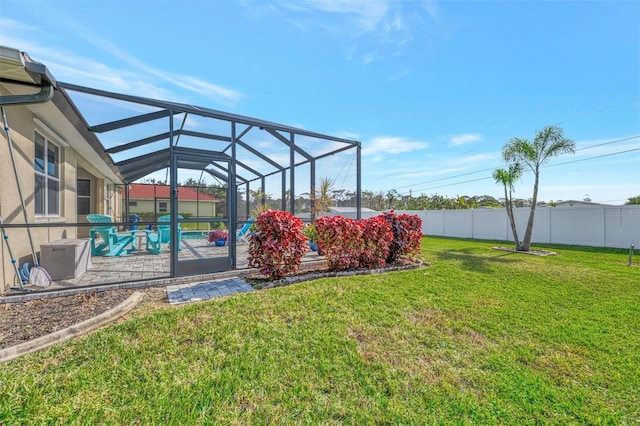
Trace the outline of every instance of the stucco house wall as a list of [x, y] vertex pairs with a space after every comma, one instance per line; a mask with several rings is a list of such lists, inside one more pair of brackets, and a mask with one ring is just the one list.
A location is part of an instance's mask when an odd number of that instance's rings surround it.
[[[209, 217], [215, 217], [216, 210], [215, 206], [215, 202], [207, 201], [199, 201], [199, 207], [195, 201], [187, 200], [180, 200], [178, 203], [178, 213], [189, 213], [194, 217], [198, 216]], [[130, 198], [129, 209], [130, 213], [154, 212], [154, 200], [136, 199]], [[156, 211], [158, 215], [169, 214], [170, 210], [170, 201], [168, 200], [160, 199], [156, 201]], [[167, 203], [167, 211], [165, 212], [161, 211], [158, 203], [165, 202]], [[131, 205], [133, 201], [136, 205]]]
[[[151, 213], [156, 212], [158, 216], [165, 215], [170, 213], [170, 208], [169, 187], [166, 185], [157, 185], [132, 183], [129, 188], [129, 213]], [[197, 190], [196, 188], [183, 186], [178, 186], [178, 213], [183, 214], [188, 214], [192, 217], [215, 217], [216, 213], [216, 204], [219, 200], [215, 197]]]
[[[77, 186], [78, 178], [88, 179], [91, 183], [90, 198], [91, 212], [107, 213], [107, 205], [110, 205], [110, 214], [121, 211], [122, 202], [115, 183], [101, 175], [91, 162], [82, 157], [68, 142], [66, 131], [58, 127], [62, 123], [58, 121], [52, 123], [35, 112], [30, 106], [14, 105], [4, 107], [8, 127], [11, 140], [19, 183], [17, 182], [12, 163], [7, 133], [0, 130], [0, 216], [5, 224], [26, 224], [20, 199], [20, 187], [25, 206], [27, 223], [31, 225], [53, 225], [48, 227], [30, 226], [31, 241], [39, 259], [41, 245], [56, 240], [70, 238], [87, 237], [89, 227], [76, 226], [77, 222], [81, 223], [86, 222], [85, 215], [77, 215]], [[58, 148], [59, 205], [57, 214], [36, 215], [35, 182], [36, 132]], [[10, 244], [13, 255], [18, 265], [28, 262], [33, 263], [28, 228], [11, 228], [6, 230], [9, 240], [0, 243], [0, 292], [19, 284], [7, 245]], [[11, 93], [9, 88], [0, 82], [0, 89], [3, 94]], [[107, 191], [110, 193], [110, 202], [106, 202]], [[79, 135], [74, 135], [76, 145]]]

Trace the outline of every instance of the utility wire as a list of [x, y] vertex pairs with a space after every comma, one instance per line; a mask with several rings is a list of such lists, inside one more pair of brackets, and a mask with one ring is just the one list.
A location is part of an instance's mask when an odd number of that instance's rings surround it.
[[[482, 178], [481, 178], [469, 180], [443, 185], [427, 188], [418, 189], [412, 190], [416, 192], [423, 191], [424, 191], [441, 188], [446, 187], [453, 186], [461, 184], [475, 182], [485, 180], [492, 179], [492, 177], [484, 177]], [[407, 193], [404, 193], [400, 195], [404, 195]]]
[[356, 156], [356, 155], [355, 151], [351, 156], [351, 157], [348, 168], [347, 169], [347, 173], [346, 171], [342, 182], [342, 183], [340, 187], [343, 188], [344, 186], [344, 184], [349, 174], [349, 170], [350, 171], [354, 160]]
[[[556, 124], [561, 124], [575, 120], [582, 117], [590, 115], [594, 113], [605, 111], [631, 102], [638, 101], [639, 98], [635, 98], [626, 100], [622, 102], [608, 105], [604, 107], [589, 111], [583, 114], [561, 121], [557, 122]], [[598, 88], [605, 88], [617, 84], [622, 81], [625, 81], [633, 77], [637, 74], [634, 72], [619, 79], [601, 86]], [[389, 174], [370, 180], [374, 181], [404, 173], [402, 172], [398, 172], [396, 173]], [[583, 94], [576, 94], [578, 95], [571, 96], [567, 99], [571, 99], [575, 97], [581, 96]], [[558, 100], [552, 102], [548, 105], [552, 105], [561, 102]], [[496, 123], [486, 126], [488, 127], [493, 127], [496, 125], [502, 123]], [[587, 148], [582, 148], [579, 150], [585, 149], [589, 149]], [[615, 143], [613, 141], [608, 143]], [[623, 140], [629, 140], [627, 139], [620, 139]], [[537, 110], [533, 110], [534, 113]], [[639, 137], [635, 136], [631, 138]]]
[[[635, 148], [627, 150], [621, 151], [580, 159], [569, 161], [561, 163], [543, 166], [542, 168], [548, 168], [553, 167], [585, 161], [597, 159], [636, 151], [640, 151], [640, 148]], [[490, 176], [476, 179], [457, 182], [449, 184], [436, 186], [427, 188], [417, 189], [412, 190], [417, 192], [453, 186], [479, 181], [491, 179], [494, 177]], [[531, 173], [530, 169], [525, 169], [524, 172], [527, 173]], [[402, 196], [407, 194], [406, 192], [401, 194]]]
[[[634, 71], [613, 81], [597, 86], [585, 91], [568, 96], [563, 99], [556, 99], [538, 107], [523, 111], [522, 113], [518, 114], [515, 120], [500, 122], [499, 121], [488, 125], [487, 127], [494, 127], [498, 125], [511, 124], [520, 120], [522, 116], [524, 116], [546, 110], [550, 107], [578, 98], [592, 92], [607, 88], [629, 80], [638, 78], [638, 71]], [[566, 121], [570, 121], [578, 117], [575, 117]], [[608, 107], [604, 108], [608, 110]], [[601, 111], [601, 109], [595, 111]]]
[[609, 105], [605, 107], [596, 110], [592, 110], [583, 114], [576, 116], [560, 122], [556, 123], [558, 125], [562, 124], [588, 116], [595, 112], [600, 112], [605, 111], [616, 108], [623, 105], [636, 101], [638, 101], [640, 98], [634, 98], [622, 102], [617, 104]]
[[582, 148], [577, 149], [574, 151], [580, 151], [592, 148], [611, 144], [629, 140], [640, 138], [640, 135], [635, 135], [637, 136], [633, 136], [603, 143], [598, 144], [589, 146]]
[[[640, 98], [633, 98], [619, 103], [608, 105], [602, 108], [595, 109], [575, 117], [556, 123], [556, 124], [560, 124], [575, 120], [591, 114], [608, 110], [632, 102], [636, 101]], [[619, 79], [598, 87], [597, 89], [604, 88], [620, 83], [634, 77], [637, 74], [634, 72]], [[579, 149], [577, 151], [591, 148], [593, 147], [605, 145], [639, 137], [640, 136], [634, 136], [634, 137], [622, 139]], [[374, 181], [401, 174], [404, 172], [398, 172], [396, 173], [388, 174], [371, 180]], [[446, 178], [442, 180], [467, 175], [467, 173], [463, 174], [457, 175]], [[583, 93], [568, 97], [570, 99], [583, 95]], [[560, 100], [555, 100], [549, 105], [560, 103]], [[488, 125], [489, 128], [501, 123], [493, 123], [495, 124]], [[418, 183], [418, 185], [434, 181], [425, 181], [427, 182]], [[406, 185], [399, 188], [405, 188], [412, 185]], [[481, 170], [476, 173], [484, 171], [485, 170]], [[469, 172], [472, 174], [477, 172]]]
[[[340, 175], [342, 174], [345, 169], [345, 168], [350, 161], [350, 159], [351, 158], [347, 157], [344, 162], [342, 166], [342, 167], [339, 172], [336, 176], [335, 180], [339, 179]], [[346, 173], [345, 171], [345, 175], [346, 177]]]
[[604, 154], [592, 157], [569, 161], [562, 163], [554, 164], [546, 166], [544, 167], [546, 168], [559, 166], [573, 163], [585, 161], [595, 159], [607, 157], [620, 154], [627, 153], [635, 151], [640, 151], [640, 146], [639, 148], [635, 148], [627, 150], [615, 152], [614, 153]]
[[394, 189], [400, 189], [409, 187], [413, 187], [419, 185], [447, 180], [452, 179], [459, 177], [480, 173], [492, 170], [493, 170], [497, 167], [493, 167], [493, 168], [484, 169], [465, 173], [455, 175], [421, 182], [397, 187]]
[[[416, 186], [431, 183], [443, 181], [456, 178], [470, 175], [494, 170], [500, 166], [474, 171], [458, 174], [451, 176], [436, 179], [415, 183], [394, 188], [394, 189], [413, 188]], [[618, 139], [577, 149], [574, 151], [581, 151], [597, 147], [617, 143], [634, 139], [640, 138], [640, 135], [634, 135], [634, 136], [623, 138]], [[611, 154], [606, 154], [603, 156], [615, 155], [616, 153]], [[580, 161], [584, 161], [585, 159], [577, 160], [571, 162]], [[594, 159], [599, 157], [590, 157], [590, 159]], [[629, 152], [631, 151], [623, 151], [620, 153]], [[567, 163], [561, 163], [556, 165], [565, 164], [569, 164]], [[460, 183], [466, 183], [465, 181]]]

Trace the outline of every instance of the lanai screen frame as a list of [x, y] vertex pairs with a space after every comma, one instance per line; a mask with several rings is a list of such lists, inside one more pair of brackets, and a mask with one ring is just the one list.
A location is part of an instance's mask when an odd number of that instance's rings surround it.
[[[356, 149], [356, 199], [357, 219], [361, 219], [361, 142], [333, 136], [250, 117], [197, 106], [112, 92], [57, 81], [57, 89], [65, 92], [67, 99], [72, 99], [68, 92], [74, 92], [158, 108], [155, 112], [136, 115], [114, 121], [89, 125], [80, 113], [83, 123], [77, 123], [96, 136], [101, 133], [124, 128], [159, 119], [168, 118], [168, 129], [166, 133], [151, 135], [145, 138], [123, 143], [104, 150], [109, 154], [119, 153], [162, 140], [167, 139], [169, 147], [115, 163], [124, 180], [126, 191], [125, 209], [128, 214], [128, 185], [156, 171], [169, 167], [170, 203], [172, 241], [177, 241], [178, 214], [177, 181], [177, 168], [200, 170], [231, 183], [234, 188], [228, 187], [228, 230], [235, 230], [238, 224], [238, 188], [245, 184], [248, 195], [251, 182], [259, 181], [261, 189], [265, 193], [265, 178], [280, 173], [282, 177], [282, 210], [286, 210], [285, 192], [289, 188], [291, 195], [289, 205], [290, 213], [295, 214], [295, 187], [296, 167], [309, 164], [310, 194], [315, 194], [316, 161], [352, 149]], [[254, 128], [265, 132], [289, 147], [289, 163], [286, 167], [277, 163], [241, 139]], [[174, 128], [174, 116], [180, 114], [191, 115], [219, 120], [229, 123], [229, 136], [211, 133], [203, 133]], [[228, 156], [229, 170], [220, 167], [212, 168], [213, 163], [199, 162], [176, 164], [175, 154], [197, 155], [199, 150], [212, 156]], [[336, 142], [344, 146], [313, 156], [295, 143], [296, 136], [303, 136], [327, 142]], [[177, 147], [177, 141], [181, 135], [224, 142], [228, 145], [221, 151]], [[236, 154], [238, 144], [260, 160], [273, 166], [276, 170], [269, 173], [262, 173], [237, 159]], [[236, 269], [236, 232], [229, 232], [231, 269]], [[170, 277], [177, 276], [178, 266], [177, 245], [172, 245], [171, 256]], [[315, 218], [315, 201], [311, 196], [311, 220]], [[238, 125], [248, 126], [238, 133]], [[296, 154], [304, 158], [296, 162]], [[289, 184], [287, 189], [287, 171], [289, 175]], [[247, 212], [250, 199], [247, 195]]]

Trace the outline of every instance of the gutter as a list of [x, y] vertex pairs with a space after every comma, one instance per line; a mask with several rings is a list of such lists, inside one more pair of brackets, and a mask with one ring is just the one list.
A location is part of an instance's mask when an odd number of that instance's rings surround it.
[[46, 84], [41, 87], [40, 92], [34, 94], [26, 95], [22, 95], [0, 96], [0, 106], [26, 105], [30, 104], [43, 103], [48, 101], [52, 99], [54, 95], [54, 88], [51, 84]]
[[75, 128], [84, 139], [101, 158], [117, 179], [121, 182], [127, 183], [110, 156], [106, 152], [101, 143], [93, 133], [88, 131], [89, 126], [65, 90], [58, 90], [62, 89], [44, 64], [34, 61], [28, 54], [17, 49], [0, 45], [0, 83], [5, 83], [40, 88], [38, 93], [18, 95], [0, 96], [0, 106], [25, 105], [43, 103], [50, 101], [67, 119]]
[[31, 86], [41, 88], [38, 93], [23, 95], [18, 95], [0, 96], [0, 106], [36, 104], [34, 103], [43, 103], [52, 99], [57, 88], [57, 83], [46, 67], [46, 66], [31, 59], [27, 53], [8, 47], [0, 46], [0, 62], [2, 66], [1, 70], [6, 77], [0, 78], [0, 81], [8, 83]]

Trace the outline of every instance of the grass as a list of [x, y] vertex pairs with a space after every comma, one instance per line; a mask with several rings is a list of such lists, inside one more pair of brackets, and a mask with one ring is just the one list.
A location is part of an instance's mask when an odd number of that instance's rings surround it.
[[279, 423], [366, 424], [481, 423], [632, 424], [640, 421], [640, 267], [626, 265], [628, 251], [554, 246], [557, 256], [539, 257], [490, 250], [496, 243], [428, 237], [424, 240], [422, 257], [431, 268], [380, 275], [324, 279], [185, 306], [138, 311], [133, 318], [86, 337], [0, 366], [0, 424], [29, 423], [116, 424]]

